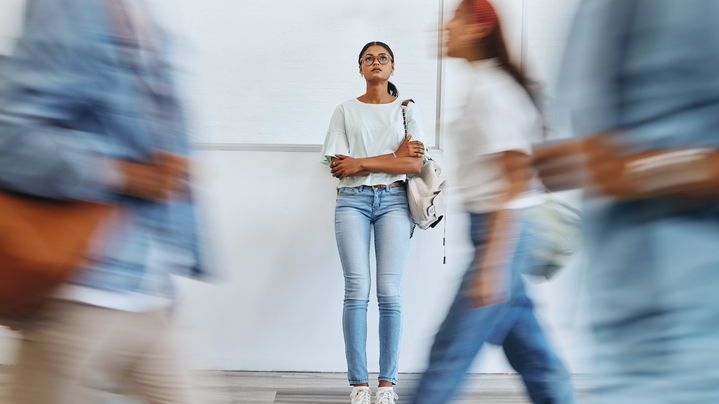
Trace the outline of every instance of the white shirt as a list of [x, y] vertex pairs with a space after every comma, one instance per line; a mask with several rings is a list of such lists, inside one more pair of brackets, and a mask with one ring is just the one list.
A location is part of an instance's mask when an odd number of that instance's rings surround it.
[[[323, 163], [328, 164], [334, 155], [341, 154], [356, 158], [374, 157], [394, 153], [404, 139], [404, 130], [401, 105], [403, 100], [399, 98], [393, 102], [386, 104], [368, 104], [355, 99], [348, 100], [337, 107], [332, 117], [323, 148]], [[359, 177], [350, 177], [340, 180], [338, 187], [354, 187], [364, 185], [376, 185], [387, 184], [406, 179], [406, 175], [394, 175], [383, 173], [372, 173], [367, 176]], [[426, 145], [424, 133], [414, 103], [410, 103], [407, 109], [407, 120], [408, 130], [413, 139], [421, 141]]]
[[474, 81], [469, 88], [469, 93], [461, 115], [453, 127], [454, 140], [457, 144], [458, 169], [457, 184], [467, 211], [473, 213], [485, 213], [504, 208], [523, 208], [536, 205], [542, 201], [541, 186], [535, 175], [529, 190], [516, 198], [507, 205], [501, 206], [499, 200], [507, 185], [502, 168], [495, 159], [498, 153], [516, 151], [531, 154], [532, 144], [542, 140], [543, 126], [540, 114], [527, 93], [511, 75], [498, 65], [496, 59], [474, 62]]

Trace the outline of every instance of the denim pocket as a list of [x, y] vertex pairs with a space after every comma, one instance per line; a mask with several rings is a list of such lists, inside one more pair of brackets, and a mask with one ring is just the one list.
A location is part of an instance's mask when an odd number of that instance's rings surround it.
[[341, 187], [343, 188], [338, 188], [337, 193], [337, 198], [343, 197], [354, 196], [358, 194], [359, 192], [357, 188], [353, 187]]
[[396, 186], [398, 187], [393, 187], [388, 189], [387, 191], [390, 195], [395, 196], [401, 197], [402, 196], [406, 196], [407, 191], [405, 186]]

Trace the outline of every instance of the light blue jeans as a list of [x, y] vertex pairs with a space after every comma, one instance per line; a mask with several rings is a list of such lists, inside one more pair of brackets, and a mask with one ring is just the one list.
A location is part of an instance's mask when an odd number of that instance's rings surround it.
[[[431, 351], [428, 365], [410, 401], [413, 404], [448, 404], [457, 394], [465, 375], [486, 342], [502, 346], [510, 365], [521, 375], [530, 399], [534, 404], [574, 404], [575, 400], [569, 373], [547, 339], [535, 316], [533, 304], [526, 292], [521, 276], [532, 265], [529, 252], [534, 245], [530, 229], [531, 223], [525, 222], [517, 230], [517, 245], [512, 256], [511, 271], [511, 297], [506, 303], [474, 309], [467, 295], [475, 275], [475, 262], [471, 264], [466, 273], [461, 286], [450, 309], [435, 338]], [[488, 214], [471, 214], [471, 238], [479, 252], [483, 253], [488, 240], [491, 219]]]
[[368, 376], [366, 350], [367, 328], [367, 311], [371, 287], [370, 258], [370, 244], [372, 229], [374, 233], [376, 260], [377, 295], [380, 317], [379, 331], [380, 341], [380, 379], [397, 384], [399, 352], [402, 319], [401, 310], [401, 281], [409, 246], [409, 242], [414, 225], [410, 216], [405, 187], [382, 189], [361, 186], [352, 188], [339, 188], [335, 216], [336, 239], [344, 274], [345, 290], [343, 317], [343, 326], [349, 383], [353, 385], [368, 383]]

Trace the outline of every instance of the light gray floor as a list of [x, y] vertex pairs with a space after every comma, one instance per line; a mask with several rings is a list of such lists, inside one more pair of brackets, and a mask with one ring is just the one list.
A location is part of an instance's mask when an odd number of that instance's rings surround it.
[[[347, 404], [350, 390], [347, 386], [344, 374], [233, 372], [202, 372], [194, 375], [203, 404], [226, 404], [230, 403], [261, 404], [275, 403]], [[511, 375], [477, 375], [469, 378], [462, 395], [455, 402], [459, 404], [479, 403], [498, 404], [527, 404], [523, 387], [517, 376]], [[417, 380], [418, 375], [403, 375], [401, 384], [398, 388], [401, 404]], [[108, 398], [101, 404], [136, 404], [136, 401]], [[4, 385], [8, 382], [6, 372], [2, 372], [0, 379], [0, 386]], [[574, 382], [581, 390], [582, 384], [579, 379]], [[2, 391], [0, 387], [0, 401], [4, 403]]]

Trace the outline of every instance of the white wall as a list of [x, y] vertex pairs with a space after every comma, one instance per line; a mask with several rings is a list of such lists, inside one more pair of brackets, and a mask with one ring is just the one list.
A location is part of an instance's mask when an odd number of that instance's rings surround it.
[[[229, 149], [198, 151], [198, 182], [205, 209], [214, 262], [223, 274], [219, 282], [211, 285], [181, 280], [182, 297], [178, 313], [178, 330], [187, 347], [193, 367], [248, 370], [345, 371], [341, 323], [343, 281], [333, 233], [334, 181], [320, 164], [318, 153], [235, 151]], [[445, 313], [472, 252], [466, 239], [466, 221], [454, 199], [448, 222], [448, 265], [442, 265], [441, 230], [416, 231], [405, 276], [404, 291], [405, 316], [401, 368], [403, 372], [421, 371], [434, 333]], [[580, 272], [567, 270], [556, 281], [536, 287], [538, 312], [546, 324], [551, 326], [552, 336], [575, 370], [581, 370], [582, 345], [578, 328], [580, 323], [576, 310]], [[556, 20], [541, 9], [568, 9], [570, 5], [550, 0], [528, 0], [530, 32], [552, 38], [553, 49], [557, 48]], [[459, 66], [449, 63], [447, 76], [445, 119], [451, 119], [455, 114], [463, 83]], [[521, 1], [501, 2], [511, 42], [518, 47], [522, 33]], [[498, 349], [489, 349], [475, 367], [478, 372], [499, 372], [509, 370]], [[370, 308], [368, 352], [371, 370], [377, 370], [377, 308], [374, 299]], [[530, 42], [530, 55], [542, 61], [541, 77], [551, 78], [553, 65], [550, 58], [542, 59], [542, 43]], [[0, 360], [10, 361], [11, 344], [0, 335]], [[453, 164], [450, 152], [432, 154], [450, 170]], [[301, 120], [287, 123], [289, 129], [317, 124]], [[316, 144], [322, 141], [323, 133], [317, 133]]]
[[[364, 80], [359, 79], [358, 52], [365, 43], [380, 39], [392, 45], [397, 61], [394, 81], [402, 91], [424, 101], [416, 105], [424, 116], [427, 126], [434, 129], [438, 70], [437, 34], [440, 0], [386, 0], [340, 1], [314, 0], [276, 2], [239, 2], [235, 0], [154, 0], [160, 2], [182, 22], [182, 34], [192, 57], [186, 59], [185, 65], [194, 75], [191, 103], [198, 114], [202, 142], [268, 143], [275, 144], [317, 144], [317, 134], [326, 131], [327, 117], [335, 108], [339, 100], [348, 99], [365, 88]], [[299, 125], [288, 127], [289, 122], [303, 122]]]

